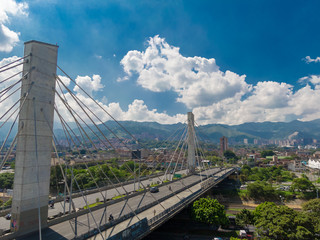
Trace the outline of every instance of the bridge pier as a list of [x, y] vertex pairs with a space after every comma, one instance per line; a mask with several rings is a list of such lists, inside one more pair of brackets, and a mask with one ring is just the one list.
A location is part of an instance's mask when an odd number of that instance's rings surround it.
[[15, 173], [11, 214], [12, 214], [10, 227], [13, 232], [25, 233], [36, 231], [47, 226], [48, 207], [52, 142], [52, 135], [54, 108], [55, 86], [56, 82], [55, 78], [57, 63], [57, 54], [58, 46], [35, 41], [30, 41], [25, 43], [24, 56], [29, 55], [23, 65], [23, 76], [27, 76], [22, 81], [19, 121], [15, 165]]

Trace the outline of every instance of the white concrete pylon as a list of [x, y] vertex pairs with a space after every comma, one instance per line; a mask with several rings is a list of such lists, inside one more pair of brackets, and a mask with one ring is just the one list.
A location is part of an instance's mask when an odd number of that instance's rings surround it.
[[195, 172], [195, 162], [196, 164], [195, 155], [195, 143], [194, 124], [194, 115], [192, 112], [188, 112], [188, 137], [187, 141], [188, 145], [188, 154], [187, 159], [189, 174], [191, 174]]
[[[55, 90], [58, 46], [35, 41], [30, 41], [25, 43], [24, 56], [29, 55], [23, 65], [23, 76], [28, 73], [26, 78], [22, 80], [21, 97], [26, 96], [26, 99], [21, 109], [19, 117], [19, 132], [17, 140], [14, 186], [13, 193], [11, 225], [10, 226], [12, 231], [24, 233], [35, 231], [47, 226], [48, 207], [52, 142], [52, 133], [54, 110], [54, 104]], [[39, 221], [39, 215], [41, 216]]]

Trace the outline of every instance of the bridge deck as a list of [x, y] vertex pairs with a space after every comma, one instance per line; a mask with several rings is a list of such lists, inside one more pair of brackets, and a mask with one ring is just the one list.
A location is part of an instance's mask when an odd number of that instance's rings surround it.
[[[168, 185], [159, 187], [159, 193], [151, 193], [148, 191], [123, 201], [104, 207], [93, 212], [95, 220], [92, 218], [91, 214], [87, 214], [77, 217], [77, 235], [82, 237], [78, 239], [87, 239], [89, 236], [87, 231], [97, 229], [97, 225], [105, 225], [106, 230], [100, 234], [97, 230], [94, 231], [99, 234], [94, 239], [105, 239], [113, 236], [128, 228], [143, 219], [146, 219], [148, 224], [148, 229], [150, 230], [157, 225], [158, 221], [165, 220], [171, 217], [171, 214], [177, 212], [179, 209], [179, 204], [187, 200], [192, 200], [192, 197], [196, 197], [203, 193], [201, 190], [201, 184], [203, 189], [203, 182], [201, 183], [199, 175], [192, 175], [180, 181], [173, 182]], [[66, 221], [52, 226], [42, 231], [42, 238], [50, 240], [67, 239], [74, 239], [75, 235], [73, 230], [75, 226], [75, 220], [70, 221]], [[219, 169], [209, 169], [210, 173], [216, 173], [214, 179], [215, 179], [225, 174], [225, 171], [217, 173]], [[27, 236], [29, 237], [24, 236], [23, 239], [30, 240], [38, 239], [38, 233]], [[108, 217], [111, 212], [115, 219], [111, 224], [108, 220]], [[169, 185], [173, 191], [178, 193], [174, 194], [168, 190]], [[137, 211], [135, 216], [131, 213], [131, 209]], [[118, 221], [119, 217], [123, 221]], [[203, 175], [203, 179], [207, 176]], [[175, 210], [169, 212], [168, 210]]]

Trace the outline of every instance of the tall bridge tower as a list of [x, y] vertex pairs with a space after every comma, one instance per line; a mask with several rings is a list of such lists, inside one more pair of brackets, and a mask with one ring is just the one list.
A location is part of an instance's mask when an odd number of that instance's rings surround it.
[[194, 115], [192, 112], [188, 112], [188, 136], [187, 140], [188, 148], [188, 154], [187, 159], [189, 174], [191, 174], [195, 172], [195, 167], [196, 163], [195, 156], [195, 145], [194, 122]]
[[24, 56], [28, 56], [23, 65], [23, 73], [24, 79], [22, 80], [19, 122], [15, 166], [15, 173], [12, 205], [11, 230], [18, 232], [31, 232], [47, 226], [50, 173], [52, 145], [52, 135], [53, 123], [56, 76], [58, 46], [35, 41], [30, 41], [25, 43]]

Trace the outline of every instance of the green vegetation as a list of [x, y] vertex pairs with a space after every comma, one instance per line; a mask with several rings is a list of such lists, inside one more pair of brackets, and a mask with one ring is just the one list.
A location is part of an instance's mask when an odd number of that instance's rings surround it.
[[303, 211], [307, 212], [311, 220], [314, 227], [315, 233], [320, 234], [320, 199], [313, 199], [303, 204]]
[[291, 187], [291, 190], [294, 191], [302, 192], [304, 193], [308, 191], [313, 191], [315, 190], [315, 186], [313, 185], [311, 181], [304, 177], [300, 177], [302, 178], [297, 178], [293, 180]]
[[268, 156], [272, 156], [276, 154], [271, 150], [264, 150], [263, 152], [262, 150], [260, 154], [262, 158], [266, 158]]
[[[254, 225], [258, 234], [260, 235], [260, 239], [268, 240], [275, 239], [300, 240], [304, 239], [308, 240], [319, 239], [320, 233], [320, 199], [314, 199], [307, 202], [303, 205], [302, 211], [296, 211], [284, 205], [277, 205], [273, 202], [264, 202], [257, 206], [254, 211], [243, 209], [236, 214], [236, 224], [242, 227], [248, 227], [248, 225]], [[217, 200], [208, 197], [206, 198], [202, 198], [194, 202], [192, 209], [192, 216], [194, 220], [204, 223], [212, 225], [217, 227], [221, 225], [227, 225], [228, 221], [225, 213], [224, 206], [220, 204]]]
[[266, 168], [262, 168], [254, 167], [252, 168], [247, 165], [244, 165], [241, 170], [240, 176], [240, 180], [243, 182], [248, 181], [257, 181], [257, 180], [261, 181], [278, 182], [282, 182], [293, 181], [293, 180], [296, 176], [292, 173], [289, 171], [284, 170], [282, 166], [278, 167], [274, 166]]
[[146, 190], [144, 188], [140, 188], [134, 191], [139, 192]]
[[87, 205], [89, 206], [84, 206], [84, 209], [91, 208], [102, 204], [102, 202], [97, 202], [95, 203]]
[[[134, 171], [137, 177], [139, 174], [139, 167], [140, 169], [140, 175], [143, 176], [149, 175], [153, 172], [148, 169], [146, 164], [142, 164], [134, 163], [134, 161], [128, 161], [120, 167], [117, 163], [117, 159], [112, 159], [107, 161], [109, 163], [104, 163], [97, 165], [97, 163], [80, 164], [74, 165], [73, 170], [73, 174], [75, 178], [75, 181], [73, 181], [73, 188], [78, 190], [78, 184], [81, 189], [86, 189], [98, 186], [102, 186], [111, 181], [116, 183], [118, 180], [123, 181], [134, 178]], [[50, 183], [50, 190], [52, 191], [63, 192], [63, 177], [60, 166], [55, 166], [51, 168]], [[71, 181], [71, 171], [69, 167], [67, 170], [67, 179], [69, 186]], [[61, 167], [65, 172], [65, 165]]]
[[159, 184], [155, 183], [151, 183], [150, 186], [151, 187], [159, 186]]
[[274, 201], [291, 200], [297, 197], [301, 199], [311, 199], [316, 196], [315, 187], [310, 181], [304, 178], [298, 178], [293, 181], [289, 191], [284, 191], [276, 190], [269, 182], [263, 181], [256, 181], [252, 183], [248, 184], [247, 189], [239, 191], [239, 196], [243, 199], [251, 199], [257, 201]]
[[0, 176], [0, 188], [4, 189], [4, 188], [8, 189], [12, 189], [13, 188], [14, 174], [15, 173], [1, 173]]
[[226, 150], [223, 154], [224, 156], [228, 161], [233, 160], [238, 160], [238, 158], [234, 152], [230, 150]]
[[273, 200], [280, 200], [279, 195], [279, 194], [272, 186], [272, 185], [264, 181], [257, 181], [255, 182], [247, 185], [247, 198], [256, 200], [260, 201]]
[[2, 205], [5, 207], [13, 205], [12, 204], [12, 198], [11, 198]]
[[[278, 206], [271, 202], [264, 202], [258, 206], [254, 212], [255, 226], [259, 235], [264, 239], [286, 239], [290, 240], [299, 239], [315, 239], [316, 230], [312, 223], [311, 215], [304, 211], [302, 212], [298, 212], [286, 206]], [[316, 217], [320, 219], [320, 216]]]
[[126, 196], [127, 195], [119, 195], [112, 198], [112, 200], [114, 200], [122, 198]]
[[236, 224], [243, 227], [247, 227], [249, 225], [254, 223], [254, 215], [251, 211], [246, 209], [242, 209], [236, 216]]
[[[242, 182], [249, 181], [255, 181], [247, 185], [247, 191], [243, 190], [240, 190], [239, 195], [242, 199], [251, 199], [257, 201], [270, 201], [291, 200], [297, 197], [303, 199], [311, 199], [315, 197], [316, 193], [315, 191], [316, 189], [312, 182], [303, 174], [301, 178], [297, 178], [293, 173], [285, 170], [281, 167], [274, 166], [266, 168], [261, 168], [255, 167], [251, 168], [247, 165], [244, 165], [241, 170], [240, 175], [240, 179]], [[286, 181], [293, 181], [289, 191], [283, 191], [277, 190], [271, 185], [274, 183], [288, 182]]]
[[218, 228], [220, 225], [227, 225], [229, 221], [226, 215], [224, 206], [219, 203], [216, 199], [213, 199], [208, 197], [206, 198], [201, 198], [193, 203], [192, 210], [192, 218], [197, 221], [208, 224], [213, 225]]

